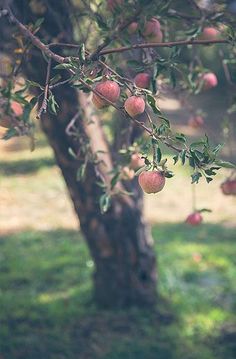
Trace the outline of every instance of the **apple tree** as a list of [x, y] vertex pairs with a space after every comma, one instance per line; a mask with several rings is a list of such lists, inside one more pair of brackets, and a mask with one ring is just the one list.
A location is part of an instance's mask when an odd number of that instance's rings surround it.
[[[171, 161], [190, 167], [192, 172], [190, 180], [193, 184], [205, 180], [210, 183], [220, 167], [235, 168], [232, 164], [218, 158], [222, 144], [211, 146], [211, 140], [207, 135], [191, 143], [183, 133], [175, 133], [169, 120], [158, 106], [157, 98], [171, 92], [185, 103], [189, 96], [209, 91], [218, 85], [218, 76], [212, 69], [205, 67], [202, 52], [212, 46], [221, 60], [228, 85], [234, 87], [236, 10], [221, 1], [135, 0], [0, 0], [1, 58], [1, 87], [0, 92], [1, 114], [0, 124], [7, 128], [4, 139], [9, 140], [15, 136], [28, 136], [34, 148], [34, 123], [39, 120], [52, 148], [64, 179], [84, 236], [95, 264], [94, 281], [94, 296], [97, 303], [104, 307], [121, 307], [133, 305], [150, 306], [156, 304], [157, 269], [150, 231], [143, 217], [143, 192], [156, 194], [166, 187], [174, 174], [168, 169], [170, 160], [165, 158], [165, 147], [172, 153]], [[203, 218], [201, 209], [195, 209], [186, 220], [191, 225], [200, 224]], [[195, 127], [203, 126], [204, 118], [198, 113], [193, 112], [188, 125]], [[235, 171], [223, 189], [229, 194], [235, 194]], [[225, 109], [229, 120], [236, 110], [235, 96], [231, 96], [230, 107]], [[37, 116], [32, 117], [31, 112], [36, 108]], [[24, 78], [23, 84], [19, 85], [19, 78]]]

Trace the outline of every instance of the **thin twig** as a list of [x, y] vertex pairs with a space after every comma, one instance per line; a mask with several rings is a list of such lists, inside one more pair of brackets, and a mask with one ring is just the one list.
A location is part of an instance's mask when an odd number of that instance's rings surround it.
[[49, 58], [47, 69], [45, 85], [44, 92], [44, 97], [41, 105], [36, 118], [39, 119], [40, 119], [43, 112], [45, 113], [47, 110], [47, 103], [49, 88], [50, 77], [51, 65], [51, 58]]

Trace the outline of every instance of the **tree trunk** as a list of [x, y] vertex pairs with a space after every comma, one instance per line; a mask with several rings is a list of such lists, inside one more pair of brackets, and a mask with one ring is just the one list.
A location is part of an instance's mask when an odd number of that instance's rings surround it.
[[42, 126], [54, 151], [57, 162], [61, 170], [76, 212], [79, 218], [82, 231], [90, 249], [91, 255], [95, 263], [94, 284], [94, 291], [96, 302], [102, 307], [121, 307], [135, 305], [150, 305], [155, 303], [156, 295], [156, 265], [155, 256], [151, 247], [151, 235], [143, 219], [143, 200], [137, 185], [135, 177], [132, 188], [135, 192], [134, 198], [127, 200], [123, 195], [113, 198], [112, 205], [106, 214], [100, 214], [99, 199], [102, 190], [95, 184], [96, 174], [92, 166], [88, 166], [84, 182], [79, 182], [75, 179], [78, 168], [78, 162], [74, 160], [68, 152], [68, 148], [72, 146], [65, 132], [65, 127], [60, 123], [70, 116], [70, 109], [77, 108], [77, 97], [73, 89], [65, 87], [57, 99], [63, 110], [59, 112], [56, 120], [47, 116], [43, 117]]
[[[89, 139], [83, 124], [83, 119], [81, 114], [77, 122], [79, 137], [75, 138], [66, 134], [66, 128], [79, 106], [77, 91], [69, 86], [65, 85], [55, 89], [54, 94], [60, 106], [57, 116], [45, 114], [42, 117], [42, 128], [47, 136], [48, 140], [54, 151], [57, 163], [61, 170], [77, 215], [80, 221], [81, 228], [95, 264], [94, 283], [94, 295], [97, 305], [104, 307], [124, 307], [136, 305], [140, 306], [153, 305], [156, 300], [156, 261], [151, 245], [151, 235], [143, 219], [143, 198], [135, 177], [130, 186], [135, 196], [129, 197], [120, 194], [113, 198], [111, 207], [106, 214], [100, 214], [99, 199], [103, 191], [96, 183], [99, 179], [99, 174], [93, 163], [88, 164], [84, 181], [77, 181], [77, 174], [79, 166], [84, 162], [86, 153], [82, 149], [82, 143], [89, 144]], [[60, 10], [54, 0], [50, 0], [53, 5], [54, 13], [57, 12], [52, 34], [50, 25], [46, 28], [49, 39], [55, 35], [58, 22], [61, 26], [66, 21], [67, 26], [66, 39], [61, 36], [62, 41], [73, 41], [70, 21], [67, 12], [67, 2], [60, 2]], [[43, 84], [45, 80], [45, 62], [42, 58], [39, 51], [36, 51], [25, 69], [28, 78]], [[30, 19], [30, 11], [27, 2], [22, 1], [17, 10], [21, 20], [27, 23]], [[52, 14], [49, 10], [44, 16], [46, 25], [50, 23]], [[75, 160], [69, 152], [70, 147], [79, 157]], [[61, 22], [59, 16], [63, 17]]]

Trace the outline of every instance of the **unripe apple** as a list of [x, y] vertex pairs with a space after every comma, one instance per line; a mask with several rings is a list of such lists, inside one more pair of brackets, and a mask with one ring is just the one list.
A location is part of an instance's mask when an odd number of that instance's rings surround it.
[[133, 153], [131, 157], [130, 168], [134, 170], [137, 170], [145, 165], [145, 162], [143, 158], [142, 159], [138, 153]]
[[198, 115], [194, 116], [191, 116], [188, 121], [188, 125], [191, 127], [195, 128], [199, 128], [203, 126], [204, 124], [204, 120], [202, 116]]
[[124, 0], [107, 0], [107, 7], [109, 11], [114, 12], [117, 8], [121, 7], [122, 4], [123, 6]]
[[[106, 81], [99, 83], [95, 86], [95, 90], [102, 95], [108, 100], [114, 103], [117, 101], [120, 95], [120, 87], [115, 81], [107, 80]], [[92, 100], [95, 106], [99, 109], [100, 109], [109, 105], [107, 102], [94, 93], [93, 92], [93, 96]]]
[[148, 73], [142, 72], [144, 73], [140, 73], [136, 75], [134, 79], [135, 85], [141, 88], [147, 88], [145, 89], [149, 88], [150, 84], [150, 75]]
[[193, 226], [199, 225], [203, 220], [203, 219], [200, 213], [196, 211], [197, 212], [194, 212], [189, 215], [188, 216], [186, 220], [186, 224], [187, 223]]
[[162, 42], [163, 38], [163, 35], [161, 29], [160, 23], [156, 18], [152, 18], [146, 22], [144, 26], [143, 35], [146, 39], [147, 40], [153, 42]]
[[159, 171], [153, 171], [155, 170], [151, 171], [145, 171], [140, 174], [138, 178], [138, 180], [139, 184], [143, 191], [149, 194], [153, 193], [157, 193], [161, 191], [163, 188], [165, 184], [165, 177], [163, 173]]
[[227, 180], [223, 183], [222, 183], [220, 187], [221, 187], [222, 193], [225, 195], [236, 195], [236, 179], [232, 180], [229, 179]]
[[215, 40], [219, 38], [220, 34], [220, 33], [216, 28], [212, 27], [205, 27], [203, 30], [202, 35], [201, 33], [201, 38], [204, 40]]
[[124, 106], [125, 109], [128, 114], [132, 117], [134, 117], [138, 115], [143, 113], [145, 109], [145, 102], [142, 97], [136, 96], [131, 96], [125, 101]]
[[203, 74], [201, 78], [202, 78], [203, 84], [203, 89], [206, 90], [210, 89], [216, 86], [217, 86], [218, 82], [218, 80], [215, 74], [211, 72]]
[[138, 23], [137, 22], [133, 22], [128, 26], [128, 30], [127, 28], [129, 34], [133, 34], [137, 31], [138, 27]]

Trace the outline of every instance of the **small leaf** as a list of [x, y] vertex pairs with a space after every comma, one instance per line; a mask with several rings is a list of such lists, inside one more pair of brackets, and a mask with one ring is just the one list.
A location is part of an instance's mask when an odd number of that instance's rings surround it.
[[81, 62], [84, 63], [85, 61], [85, 45], [83, 42], [80, 46], [79, 50], [78, 51], [78, 55]]
[[172, 178], [174, 175], [175, 174], [171, 171], [166, 171], [164, 174], [166, 178]]
[[194, 184], [192, 183], [198, 183], [199, 180], [202, 176], [203, 175], [199, 172], [195, 172], [192, 176], [191, 174], [192, 180], [193, 181], [190, 183]]
[[156, 101], [154, 97], [152, 95], [148, 94], [146, 96], [148, 104], [149, 104], [155, 114], [161, 114], [161, 112], [156, 103]]
[[73, 149], [70, 147], [69, 146], [68, 152], [73, 158], [77, 159], [77, 156]]
[[224, 161], [220, 160], [216, 160], [215, 163], [217, 165], [221, 167], [233, 169], [236, 168], [236, 165], [231, 163], [231, 162]]
[[77, 171], [76, 176], [77, 181], [83, 181], [85, 177], [86, 165], [85, 163], [83, 164], [79, 167]]
[[185, 163], [186, 157], [186, 152], [187, 152], [185, 149], [181, 151], [179, 155], [179, 156], [181, 159], [182, 165], [186, 164]]
[[157, 147], [156, 152], [156, 159], [158, 163], [160, 163], [162, 156], [162, 155], [161, 151], [159, 147]]
[[111, 182], [111, 189], [113, 189], [117, 183], [119, 179], [120, 173], [118, 172], [112, 177]]
[[175, 139], [178, 141], [182, 143], [186, 143], [186, 139], [185, 135], [181, 133], [182, 134], [176, 134]]
[[103, 214], [107, 212], [111, 204], [111, 198], [109, 194], [105, 193], [100, 197], [99, 203], [101, 212]]
[[18, 135], [18, 134], [15, 128], [9, 128], [2, 138], [2, 139], [7, 140]]
[[57, 114], [57, 110], [59, 107], [58, 103], [57, 103], [53, 94], [51, 93], [50, 93], [48, 101], [48, 104], [49, 108], [53, 114]]
[[209, 213], [213, 211], [210, 209], [204, 208], [197, 211], [200, 213], [207, 212]]
[[179, 158], [179, 155], [175, 155], [174, 157], [173, 155], [174, 165], [178, 162]]

